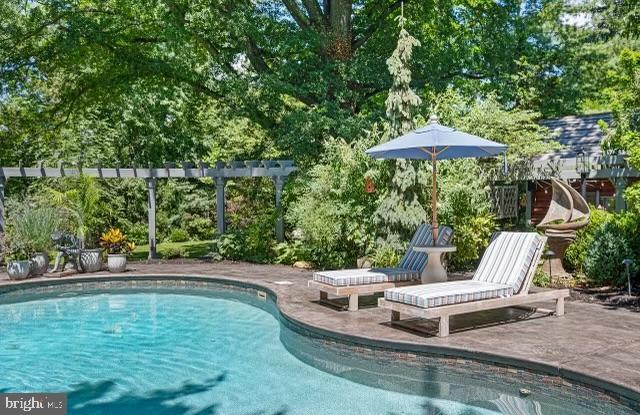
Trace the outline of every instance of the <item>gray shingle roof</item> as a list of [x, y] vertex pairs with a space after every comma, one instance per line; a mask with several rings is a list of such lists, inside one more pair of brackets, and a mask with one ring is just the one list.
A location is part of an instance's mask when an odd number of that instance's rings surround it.
[[601, 113], [582, 116], [569, 116], [553, 119], [544, 120], [540, 123], [549, 128], [554, 135], [555, 140], [563, 145], [563, 149], [541, 156], [539, 160], [575, 158], [576, 154], [584, 150], [592, 156], [599, 156], [602, 154], [600, 144], [603, 138], [603, 133], [597, 122], [601, 120], [610, 125], [613, 123], [613, 117], [611, 113]]

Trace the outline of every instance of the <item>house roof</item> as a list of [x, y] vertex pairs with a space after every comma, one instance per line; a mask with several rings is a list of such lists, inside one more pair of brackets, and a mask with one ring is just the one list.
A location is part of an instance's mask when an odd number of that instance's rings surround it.
[[613, 123], [613, 115], [609, 113], [594, 114], [581, 116], [569, 116], [558, 118], [545, 120], [540, 123], [549, 128], [554, 135], [554, 139], [561, 144], [563, 148], [554, 152], [543, 155], [537, 160], [554, 160], [571, 158], [575, 158], [578, 153], [585, 151], [593, 157], [598, 157], [602, 155], [600, 145], [604, 137], [603, 132], [598, 123], [602, 121], [609, 125]]

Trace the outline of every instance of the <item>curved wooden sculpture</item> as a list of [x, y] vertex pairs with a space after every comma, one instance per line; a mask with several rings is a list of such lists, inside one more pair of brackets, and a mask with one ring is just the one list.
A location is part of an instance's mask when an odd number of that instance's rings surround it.
[[576, 230], [585, 226], [589, 223], [590, 213], [589, 207], [585, 199], [565, 181], [555, 179], [551, 179], [551, 183], [553, 192], [551, 204], [545, 216], [537, 227], [544, 230], [547, 237], [550, 248], [554, 253], [553, 257], [549, 259], [551, 266], [551, 273], [555, 276], [565, 276], [570, 275], [563, 269], [562, 260], [567, 248], [575, 239], [576, 235]]
[[566, 182], [555, 179], [551, 179], [551, 183], [553, 192], [550, 206], [545, 216], [537, 227], [541, 229], [564, 230], [574, 230], [579, 229], [587, 225], [589, 221], [590, 210], [586, 201], [581, 195]]

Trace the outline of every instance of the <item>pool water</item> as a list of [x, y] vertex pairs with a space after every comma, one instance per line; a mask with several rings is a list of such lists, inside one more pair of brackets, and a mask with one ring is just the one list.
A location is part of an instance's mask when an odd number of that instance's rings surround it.
[[[281, 325], [273, 306], [244, 294], [220, 292], [205, 296], [180, 293], [116, 292], [87, 295], [61, 295], [51, 298], [0, 304], [0, 392], [68, 392], [70, 414], [381, 414], [463, 415], [506, 413], [515, 414], [586, 414], [583, 409], [566, 409], [497, 392], [486, 400], [470, 399], [465, 403], [440, 397], [408, 375], [404, 386], [390, 380], [388, 387], [376, 383], [375, 373], [369, 373], [371, 382], [364, 382], [353, 376], [338, 376], [310, 365], [315, 355], [325, 363], [330, 354], [315, 353], [313, 347], [291, 354], [287, 348], [305, 348], [305, 340], [290, 333]], [[344, 369], [346, 362], [337, 360], [336, 364]], [[342, 370], [347, 374], [359, 371]]]

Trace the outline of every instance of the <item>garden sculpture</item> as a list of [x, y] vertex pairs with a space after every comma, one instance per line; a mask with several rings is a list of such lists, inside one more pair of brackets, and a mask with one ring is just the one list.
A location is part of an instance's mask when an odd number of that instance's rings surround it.
[[556, 179], [551, 179], [552, 191], [553, 191], [551, 203], [545, 216], [537, 226], [540, 229], [544, 230], [545, 234], [548, 238], [548, 244], [554, 255], [548, 259], [550, 271], [552, 276], [568, 278], [570, 274], [565, 270], [562, 264], [562, 260], [568, 247], [575, 239], [577, 230], [588, 225], [590, 214], [590, 210], [586, 201], [581, 194], [571, 187], [567, 182]]
[[52, 272], [63, 272], [67, 264], [71, 263], [73, 268], [77, 271], [79, 271], [79, 260], [81, 241], [80, 239], [73, 235], [57, 232], [52, 235], [52, 239], [54, 242], [58, 251]]

